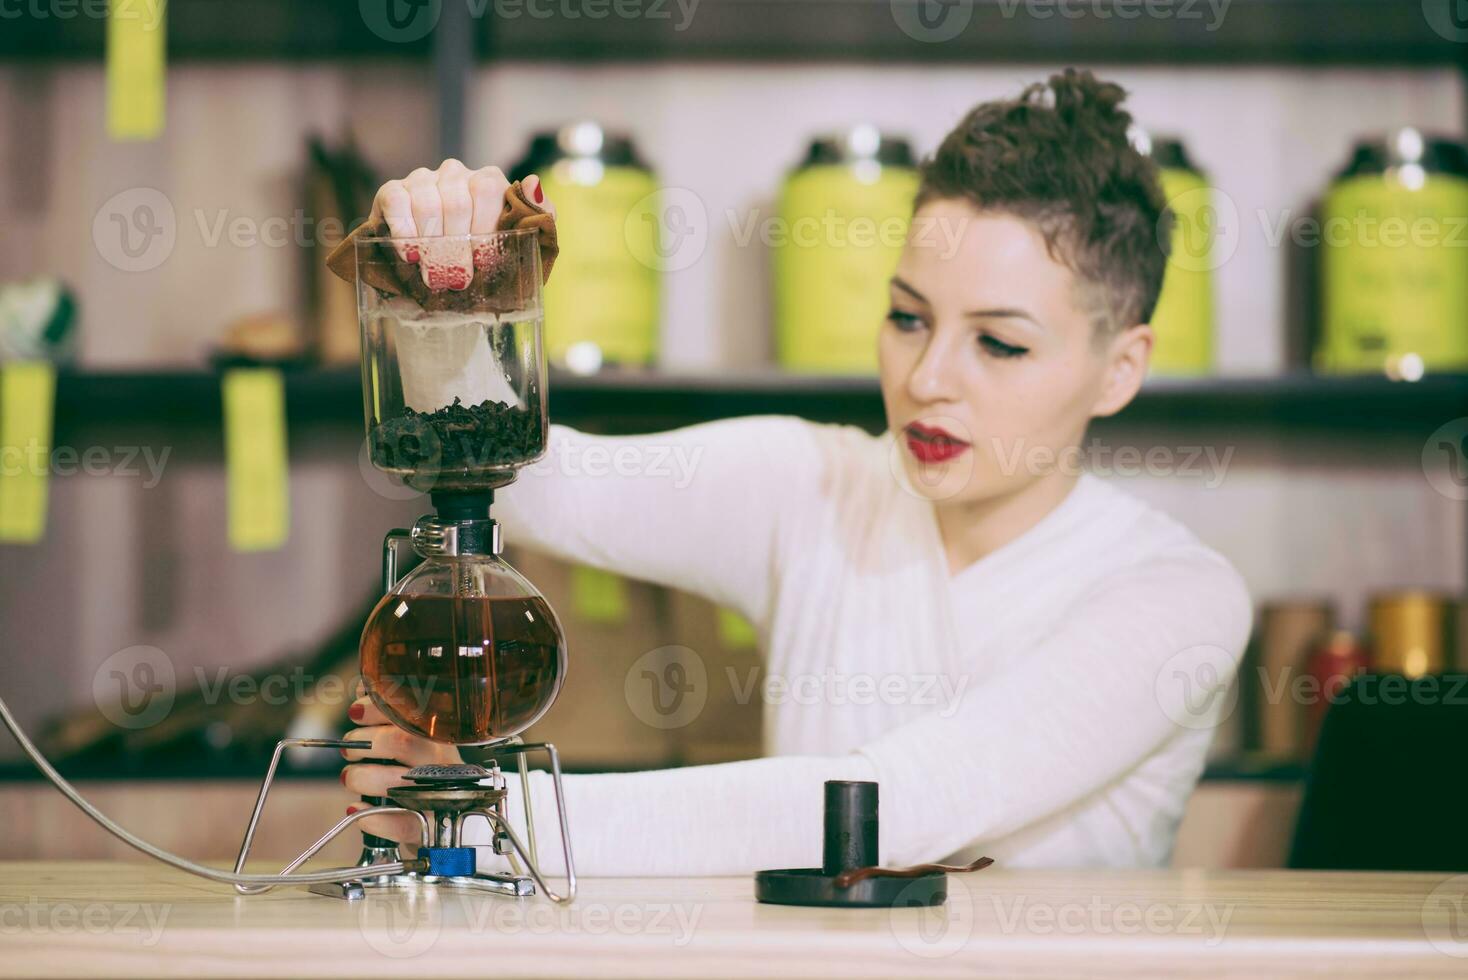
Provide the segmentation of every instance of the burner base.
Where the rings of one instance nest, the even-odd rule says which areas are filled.
[[[350,901],[364,900],[371,891],[419,889],[427,887],[444,887],[520,898],[531,897],[537,894],[533,880],[524,875],[477,873],[471,876],[438,877],[414,874],[405,874],[338,883],[321,884],[309,886],[309,891],[318,895]]]

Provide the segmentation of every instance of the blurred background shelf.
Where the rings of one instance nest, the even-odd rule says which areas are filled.
[[[122,758],[103,762],[91,761],[58,765],[58,769],[69,779],[103,782],[121,780],[171,781],[212,780],[261,780],[270,760],[269,751],[258,755],[224,754],[213,756],[202,753],[191,759]],[[1245,755],[1236,759],[1224,759],[1208,764],[1201,778],[1205,781],[1290,783],[1304,781],[1307,767],[1299,761],[1284,761]],[[567,773],[637,771],[667,767],[676,763],[641,765],[619,764],[616,759],[579,758],[562,766]],[[288,763],[282,766],[277,779],[338,781],[338,767],[329,761],[318,768],[292,768]],[[43,783],[43,776],[26,761],[0,762],[0,783]]]
[[[701,0],[688,17],[676,0],[639,0],[637,17],[618,16],[609,0],[604,17],[576,7],[577,17],[562,16],[560,5],[512,2],[449,0],[420,6],[417,16],[458,24],[472,54],[490,60],[642,61],[647,60],[799,60],[964,63],[979,59],[1050,62],[1076,60],[1179,64],[1278,63],[1303,64],[1465,64],[1463,46],[1434,31],[1420,3],[1407,0],[1232,0],[1222,21],[1208,0],[1177,0],[1170,16],[1142,16],[1141,2],[1098,4],[1105,16],[1067,17],[1056,3],[989,0],[930,7],[952,17],[970,16],[956,36],[935,44],[903,31],[897,17],[916,19],[923,0],[814,0]],[[168,54],[175,60],[315,60],[369,57],[424,58],[434,49],[433,34],[411,17],[398,32],[385,26],[376,33],[351,0],[170,0]],[[100,58],[104,47],[105,21],[75,15],[9,20],[0,34],[0,57],[36,60]]]
[[[1416,382],[1392,382],[1380,377],[1336,378],[1302,374],[1271,378],[1160,379],[1148,382],[1138,399],[1110,424],[1242,426],[1358,432],[1431,432],[1446,420],[1468,414],[1468,375],[1433,375]],[[550,384],[551,420],[603,432],[643,432],[729,417],[758,414],[793,414],[819,421],[853,423],[877,432],[886,424],[876,378],[803,376],[770,370],[699,374],[632,371],[605,372],[592,376],[553,375]],[[161,418],[181,427],[218,426],[220,419],[219,377],[211,371],[63,373],[57,381],[57,439],[104,419],[109,424],[156,424]],[[361,384],[358,369],[287,371],[287,408],[296,424],[361,424]]]

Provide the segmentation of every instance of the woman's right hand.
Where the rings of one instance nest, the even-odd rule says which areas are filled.
[[[511,183],[500,168],[491,166],[472,171],[456,159],[448,159],[435,170],[420,167],[405,178],[386,182],[375,195],[370,222],[384,221],[392,238],[419,239],[419,241],[394,243],[400,259],[419,266],[424,282],[431,289],[465,290],[469,285],[476,265],[482,265],[488,256],[476,256],[464,236],[494,233]],[[555,215],[554,205],[545,199],[538,175],[531,174],[523,182],[524,191],[537,206]]]

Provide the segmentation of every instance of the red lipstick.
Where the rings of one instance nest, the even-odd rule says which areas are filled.
[[[908,425],[905,430],[908,448],[915,458],[924,463],[944,462],[960,455],[971,447],[969,443],[936,426],[926,426],[915,422]]]

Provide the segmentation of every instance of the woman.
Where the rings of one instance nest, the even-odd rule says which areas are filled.
[[[692,591],[739,610],[758,628],[768,675],[817,694],[766,705],[766,759],[642,773],[568,776],[565,789],[578,870],[587,874],[730,874],[819,863],[824,780],[878,780],[883,863],[905,864],[989,854],[1009,866],[1148,866],[1164,864],[1225,700],[1211,695],[1230,680],[1250,629],[1251,602],[1237,573],[1182,526],[1073,466],[1090,419],[1121,411],[1142,384],[1154,335],[1147,325],[1162,281],[1168,220],[1152,166],[1129,145],[1123,89],[1070,70],[1011,99],[977,106],[923,165],[912,228],[890,287],[892,307],[879,338],[880,381],[889,427],[882,435],[786,417],[737,418],[649,436],[600,438],[553,425],[549,455],[564,459],[589,450],[649,461],[671,452],[695,461],[687,481],[623,466],[580,477],[539,465],[500,494],[495,511],[513,541],[630,576]],[[395,235],[458,235],[492,228],[506,183],[497,170],[469,172],[455,161],[383,186],[376,204]],[[365,699],[352,705],[353,737],[374,745],[347,758],[389,757],[407,765],[458,760],[456,750],[399,732]],[[400,766],[348,765],[343,782],[354,794],[379,795],[402,780]],[[554,803],[543,775],[532,788],[540,840],[556,840]],[[415,841],[413,824],[379,817],[371,830]]]

